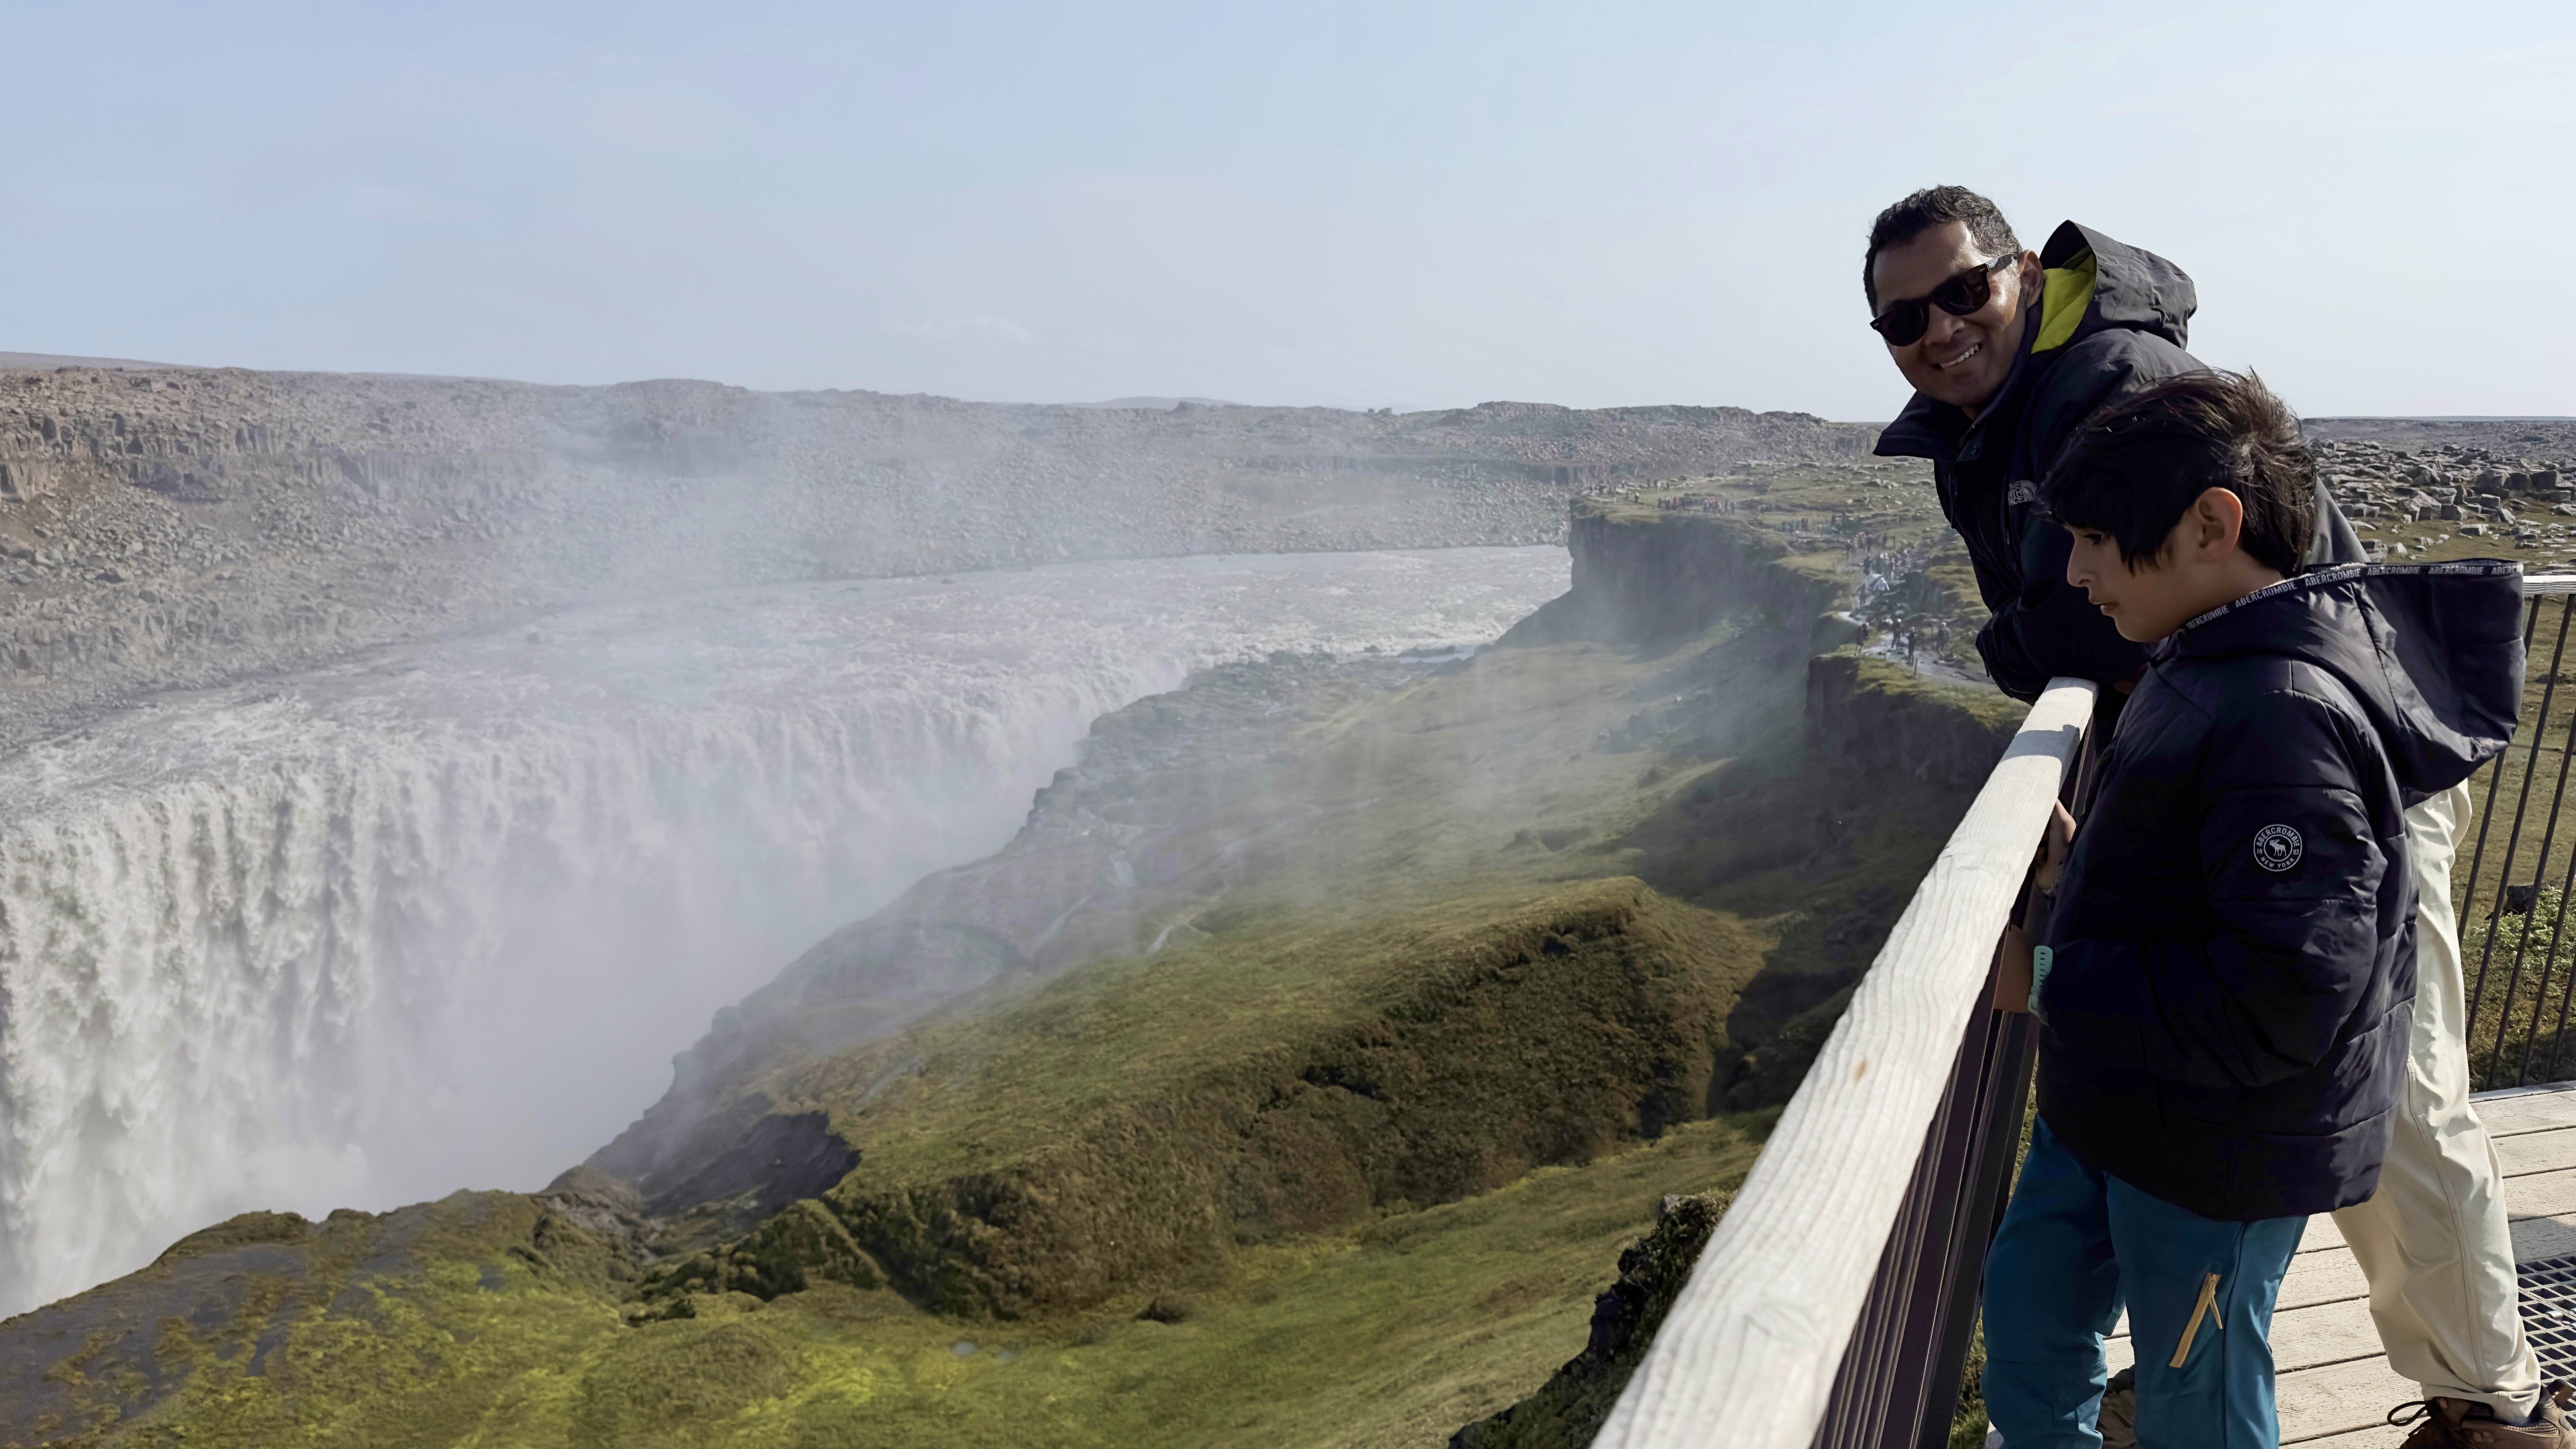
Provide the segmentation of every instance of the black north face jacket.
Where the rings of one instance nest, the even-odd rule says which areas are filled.
[[[2000,392],[1973,423],[1956,407],[1917,394],[1881,435],[1876,454],[1930,459],[1945,516],[1964,539],[1990,618],[1977,640],[1988,673],[2007,694],[2033,701],[2056,674],[2110,682],[2135,677],[2146,656],[2063,579],[2071,541],[2036,511],[2037,484],[2074,428],[2107,402],[2168,377],[2205,368],[2184,348],[2197,297],[2189,276],[2169,261],[2068,221],[2057,229],[2040,255],[2047,277],[2040,306],[2027,308],[2022,351]],[[2358,562],[2364,557],[2357,536],[2320,484],[2318,545],[2309,562]]]
[[[2409,802],[2451,787],[2506,746],[2519,710],[2523,670],[2517,565],[2479,562],[2314,569],[2200,618],[2163,643],[2119,719],[2098,791],[2062,878],[2034,1000],[2042,1021],[2038,1108],[2055,1133],[2089,1163],[2205,1218],[2238,1221],[2317,1213],[2364,1201],[2374,1190],[2404,1075],[2414,991],[2413,890],[2401,814]]]

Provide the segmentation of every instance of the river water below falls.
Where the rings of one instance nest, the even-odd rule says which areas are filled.
[[[880,906],[922,875],[999,849],[1095,717],[1213,663],[1279,651],[1433,651],[1486,642],[1567,584],[1560,548],[1172,559],[728,592],[584,610],[494,634],[394,652],[286,679],[153,700],[0,761],[0,1313],[16,1312],[142,1265],[176,1237],[243,1209],[379,1209],[465,1187],[535,1188],[606,1141],[662,1091],[672,1054],[824,932]]]

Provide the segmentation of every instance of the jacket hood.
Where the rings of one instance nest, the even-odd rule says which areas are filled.
[[[2347,564],[2310,570],[2196,618],[2157,648],[2156,662],[2260,653],[2292,656],[2329,671],[2345,683],[2369,714],[2409,802],[2451,788],[2506,748],[2517,724],[2524,679],[2520,566],[2506,560],[2470,560],[2409,565]]]
[[[1997,400],[2019,387],[2057,352],[2096,333],[2123,329],[2149,333],[2187,350],[2188,321],[2196,311],[2196,288],[2187,274],[2170,261],[2070,221],[2060,224],[2041,252],[2045,289],[2035,316],[2025,312],[2023,351]],[[1971,425],[1963,410],[1917,393],[1884,431],[1874,452],[1882,456],[1944,457]]]
[[[2039,328],[2029,347],[2034,354],[2049,352],[2101,331],[2120,329],[2148,332],[2187,350],[2188,322],[2197,310],[2196,288],[2187,274],[2170,261],[2070,221],[2060,225],[2040,253],[2046,280]]]

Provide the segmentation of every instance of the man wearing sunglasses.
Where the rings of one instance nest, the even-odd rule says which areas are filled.
[[[1863,270],[1872,326],[1916,395],[1882,435],[1877,453],[1930,459],[1944,512],[1966,544],[1990,618],[1977,640],[1989,673],[2005,692],[2028,701],[2060,674],[2122,688],[2145,668],[2146,654],[2064,580],[2072,538],[2036,510],[2037,486],[2075,426],[2111,401],[2202,365],[2184,349],[2197,298],[2190,278],[2170,262],[2068,221],[2038,254],[2024,251],[1996,205],[1964,187],[1933,187],[1902,199],[1875,219]],[[2576,1434],[2561,1410],[2576,1398],[2554,1384],[2545,1406],[2539,1366],[2523,1332],[2498,1162],[2468,1098],[2464,995],[2449,872],[2470,805],[2465,784],[2407,809],[2407,845],[2417,888],[2418,988],[2400,1116],[2373,1200],[2333,1215],[2370,1284],[2372,1315],[2393,1368],[2424,1385],[2428,1401],[2403,1449],[2576,1449]],[[2358,538],[2320,481],[2312,564],[2362,561]],[[2100,1414],[2109,1443],[2129,1410],[2116,1383]],[[2088,747],[2104,744],[2118,695],[2108,694]]]
[[[1916,395],[1882,435],[1877,453],[1932,460],[1943,509],[1966,543],[1991,618],[1977,638],[1989,674],[2009,695],[2033,701],[2053,674],[2070,674],[2110,682],[2135,678],[2146,657],[2063,580],[2068,536],[2034,516],[2037,482],[2074,426],[2107,401],[2203,365],[2183,349],[2196,297],[2190,279],[2170,262],[2067,222],[2039,255],[2024,251],[1996,205],[1964,187],[1934,187],[1902,199],[1876,218],[1863,268],[1872,326]],[[2356,559],[2359,542],[2337,512],[2333,516]]]

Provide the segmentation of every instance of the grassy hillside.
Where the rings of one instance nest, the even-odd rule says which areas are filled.
[[[713,1184],[686,1210],[658,1209],[607,1173],[577,1173],[545,1195],[465,1194],[387,1215],[250,1216],[187,1241],[149,1270],[0,1326],[0,1445],[1430,1445],[1525,1398],[1587,1347],[1595,1297],[1671,1195],[1728,1192],[1961,808],[1999,725],[1994,710],[1872,658],[1812,661],[1808,608],[1832,570],[1802,554],[1784,582],[1745,590],[1643,643],[1608,635],[1491,652],[1388,693],[1324,699],[1246,775],[1201,762],[1117,785],[1095,807],[1127,825],[1137,914],[1106,957],[1002,978],[897,1031],[853,1042],[799,1030],[881,986],[860,956],[792,977],[727,1016],[684,1064],[696,1128],[667,1181]],[[1878,748],[1894,729],[1922,756]]]
[[[1276,929],[1209,941],[1171,961],[1106,962],[967,1020],[929,1026],[787,1074],[774,1095],[824,1110],[860,1161],[822,1200],[823,1215],[786,1215],[732,1246],[657,1273],[648,1295],[735,1288],[768,1296],[826,1275],[871,1286],[889,1281],[915,1302],[951,1313],[1013,1317],[1083,1309],[1120,1291],[1222,1277],[1231,1247],[1335,1229],[1384,1209],[1457,1200],[1704,1115],[1727,1044],[1726,1018],[1767,943],[1734,919],[1666,902],[1632,880],[1556,890],[1532,902],[1478,893],[1356,927]]]
[[[1279,1443],[1422,1443],[1501,1406],[1582,1345],[1583,1306],[1621,1244],[1650,1225],[1663,1195],[1732,1185],[1769,1115],[1702,1122],[1731,1007],[1767,939],[1733,918],[1667,901],[1631,879],[1555,888],[1530,903],[1471,896],[1359,926],[1275,925],[1162,962],[1115,961],[801,1074],[862,1161],[823,1201],[797,1203],[742,1240],[638,1276],[612,1219],[573,1195],[465,1194],[384,1217],[255,1215],[185,1241],[147,1272],[56,1307],[39,1392],[51,1406],[14,1424],[10,1443],[651,1445]]]
[[[468,1193],[391,1218],[272,1233],[264,1261],[202,1241],[189,1252],[214,1255],[291,1289],[292,1306],[212,1296],[160,1323],[160,1352],[127,1376],[166,1376],[171,1395],[139,1419],[120,1421],[109,1403],[141,1385],[81,1381],[95,1412],[19,1422],[4,1443],[256,1446],[576,1446],[601,1449],[1046,1445],[1430,1446],[1523,1393],[1583,1346],[1592,1296],[1621,1247],[1651,1226],[1664,1195],[1733,1186],[1749,1167],[1770,1114],[1694,1124],[1579,1167],[1542,1168],[1490,1194],[1418,1211],[1393,1210],[1341,1231],[1239,1252],[1224,1277],[1185,1294],[1123,1295],[1086,1313],[1018,1323],[965,1323],[920,1311],[893,1293],[824,1285],[765,1304],[741,1294],[701,1298],[693,1318],[632,1322],[580,1265],[612,1257],[605,1245],[523,1197]],[[185,1276],[168,1262],[147,1272],[167,1287]]]

